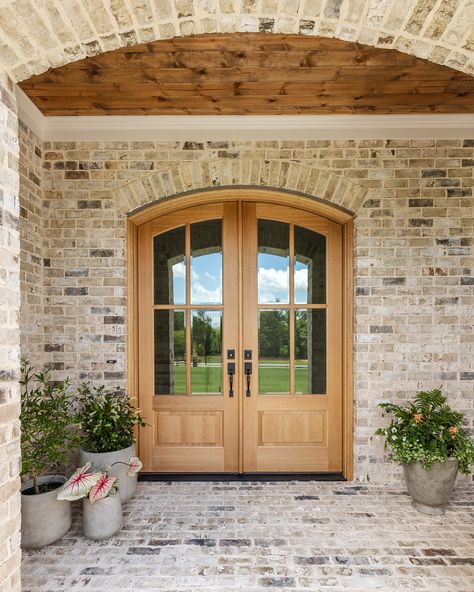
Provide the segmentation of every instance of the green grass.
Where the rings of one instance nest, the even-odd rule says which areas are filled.
[[[259,371],[259,391],[262,393],[284,393],[289,391],[289,368],[282,367],[261,367]],[[196,393],[219,393],[222,373],[220,367],[210,367],[200,366],[191,368],[192,391]],[[295,368],[295,387],[297,393],[307,394],[308,390],[308,381],[307,360],[302,361],[296,361],[296,365],[305,367]],[[185,366],[176,366],[174,376],[176,394],[185,394],[186,374]],[[265,360],[265,363],[277,364],[282,366],[281,361],[275,360]],[[228,389],[228,383],[224,388]]]

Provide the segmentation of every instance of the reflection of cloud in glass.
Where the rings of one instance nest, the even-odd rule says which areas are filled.
[[[191,285],[191,299],[194,304],[206,304],[221,303],[222,299],[222,283],[221,279],[222,273],[222,257],[220,253],[213,253],[192,258]]]
[[[258,276],[259,302],[262,303],[288,302],[289,294],[288,263],[288,258],[265,254],[259,254],[258,259]]]
[[[184,278],[185,276],[185,267],[184,262],[180,262],[173,265],[173,277],[176,278]]]
[[[295,291],[295,302],[302,303],[307,303],[308,294],[308,268],[307,266],[297,262],[295,265],[294,285]]]
[[[180,261],[172,266],[172,278],[173,298],[172,302],[175,304],[181,304],[185,303],[185,265],[183,261]]]

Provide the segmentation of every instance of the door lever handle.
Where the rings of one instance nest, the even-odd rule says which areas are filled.
[[[233,383],[235,372],[235,363],[231,362],[230,361],[227,365],[227,372],[229,376],[229,397],[231,398],[234,396]]]
[[[252,370],[252,362],[244,362],[244,371],[246,378],[246,397],[250,397],[251,395],[250,385]]]

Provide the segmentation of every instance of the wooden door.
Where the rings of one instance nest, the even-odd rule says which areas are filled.
[[[239,373],[235,375],[234,397],[229,396],[223,361],[223,352],[236,347],[238,339],[238,219],[236,203],[222,203],[189,208],[158,218],[139,227],[138,235],[139,347],[139,400],[141,409],[149,425],[141,430],[139,449],[145,472],[238,472],[238,405]]]
[[[140,431],[139,448],[146,472],[262,473],[277,472],[342,472],[342,226],[314,214],[285,206],[243,201],[198,206],[163,215],[138,227],[139,403],[149,425]],[[229,363],[234,370],[232,391],[228,373]]]
[[[324,218],[292,208],[249,202],[243,209],[245,288],[243,292],[243,348],[252,366],[248,390],[244,398],[243,445],[244,472],[342,472],[342,238],[340,226]]]

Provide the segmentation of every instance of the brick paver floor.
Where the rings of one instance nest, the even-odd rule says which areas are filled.
[[[474,490],[459,486],[445,515],[441,517],[424,516],[412,509],[407,495],[401,490],[355,484],[302,482],[175,483],[140,483],[136,497],[124,507],[124,527],[117,536],[102,542],[89,541],[81,535],[81,515],[77,513],[73,528],[63,539],[45,549],[23,553],[23,592],[164,591],[168,592],[281,590],[302,591],[320,590],[364,592],[382,590],[474,592]]]

